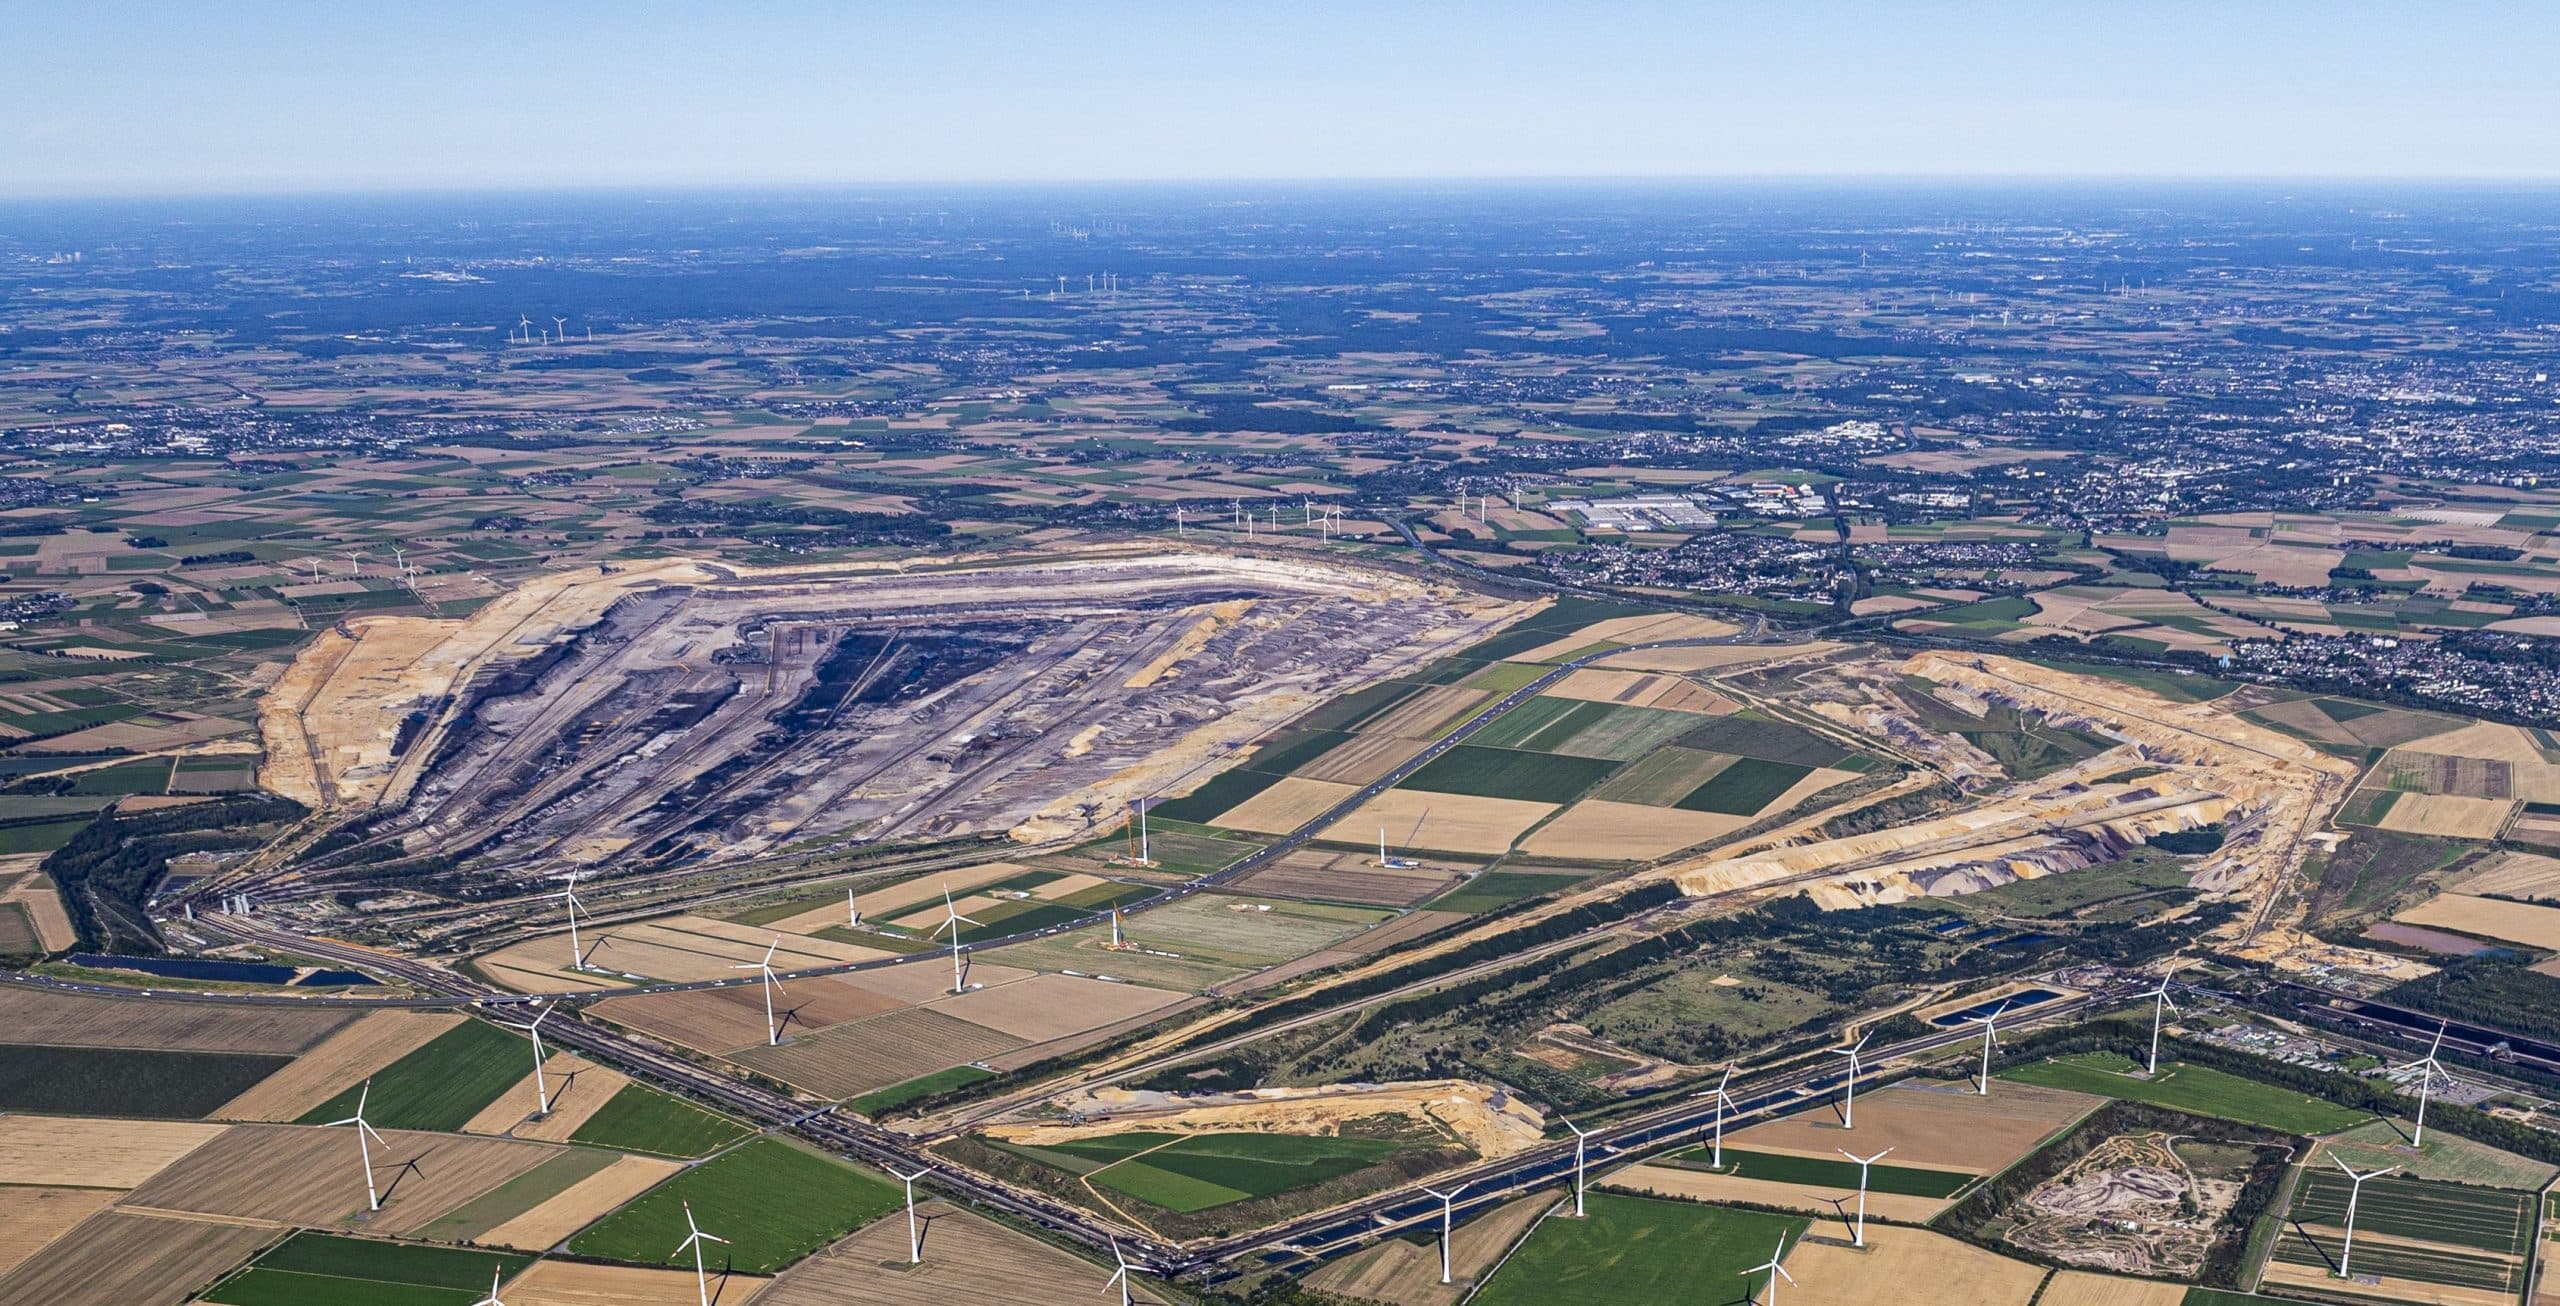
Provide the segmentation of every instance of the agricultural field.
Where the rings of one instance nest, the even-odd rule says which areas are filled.
[[[618,1210],[572,1240],[568,1249],[577,1255],[642,1265],[669,1265],[669,1251],[687,1234],[681,1204],[688,1202],[704,1230],[732,1239],[726,1258],[741,1273],[777,1271],[899,1206],[900,1189],[876,1176],[782,1140],[762,1137],[685,1171]]]
[[[1366,1168],[1402,1150],[1399,1144],[1377,1139],[1246,1133],[1242,1134],[1195,1134],[1163,1139],[1146,1151],[1115,1157],[1084,1173],[1086,1182],[1161,1208],[1185,1214],[1252,1198],[1266,1197],[1319,1183]],[[1078,1143],[1060,1143],[1049,1149],[1082,1158]],[[1110,1141],[1117,1148],[1128,1136]]]
[[[1491,1306],[1610,1306],[1615,1303],[1695,1300],[1738,1301],[1761,1285],[1745,1282],[1742,1271],[1766,1260],[1784,1242],[1792,1264],[1808,1222],[1801,1218],[1688,1203],[1652,1200],[1608,1192],[1593,1192],[1587,1196],[1585,1220],[1549,1219],[1541,1223],[1471,1300]]]
[[[1934,1231],[1869,1224],[1866,1251],[1853,1250],[1834,1237],[1806,1240],[1791,1250],[1786,1263],[1796,1282],[1780,1300],[1852,1306],[1902,1306],[1923,1301],[1935,1306],[2021,1306],[2042,1300],[2036,1295],[2046,1276],[2045,1268],[2000,1255]]]
[[[282,1055],[0,1044],[0,1109],[24,1111],[201,1119],[288,1065],[291,1058]]]
[[[2357,1205],[2357,1239],[2349,1268],[2354,1274],[2378,1276],[2377,1284],[2364,1285],[2335,1278],[2350,1184],[2339,1172],[2305,1169],[2297,1180],[2292,1204],[2275,1241],[2263,1281],[2277,1287],[2314,1287],[2358,1297],[2446,1304],[2512,1302],[2523,1287],[2527,1256],[2536,1235],[2535,1194],[2388,1176],[2367,1181]]]
[[[303,1232],[288,1239],[202,1293],[202,1301],[223,1306],[313,1306],[351,1300],[386,1306],[466,1306],[487,1296],[493,1283],[516,1276],[532,1263],[531,1257]]]
[[[415,1231],[416,1238],[437,1242],[479,1241],[487,1231],[524,1215],[625,1162],[673,1170],[673,1164],[626,1156],[594,1148],[567,1148],[456,1207]]]
[[[13,1114],[0,1116],[0,1186],[76,1186],[127,1189],[140,1185],[182,1157],[224,1132],[223,1126],[173,1121],[151,1121]]]
[[[165,1051],[241,1053],[289,1057],[305,1053],[356,1018],[352,1012],[324,1008],[232,1005],[190,1002],[182,1005],[64,993],[16,985],[0,989],[0,1029],[12,1043],[101,1048],[145,1048]]]
[[[2047,1282],[2038,1300],[2039,1306],[2208,1306],[2190,1295],[2194,1290],[2180,1284],[2107,1275],[2078,1270],[2061,1270]]]
[[[2541,1189],[2560,1173],[2560,1166],[2530,1159],[2436,1130],[2429,1132],[2423,1145],[2413,1150],[2407,1142],[2412,1129],[2408,1122],[2379,1119],[2319,1142],[2305,1164],[2313,1168],[2328,1166],[2331,1155],[2362,1171],[2395,1167],[2410,1178],[2450,1182],[2469,1186],[2527,1191]]]
[[[298,1123],[321,1124],[352,1116],[360,1098],[366,1103],[366,1117],[379,1128],[439,1132],[460,1130],[529,1073],[531,1044],[517,1034],[472,1019],[456,1025],[372,1075],[368,1084],[360,1080],[303,1114]]]
[[[448,1012],[373,1011],[333,1034],[282,1069],[223,1105],[214,1115],[225,1120],[277,1122],[295,1121],[337,1095],[344,1085],[375,1075],[444,1034],[465,1018]]]
[[[918,1202],[924,1254],[922,1265],[908,1266],[907,1227],[902,1217],[878,1220],[795,1265],[754,1298],[756,1306],[835,1306],[849,1302],[876,1303],[880,1306],[954,1306],[958,1303],[1030,1303],[1074,1298],[1108,1277],[1108,1270],[959,1207],[933,1201]],[[1133,1287],[1134,1300],[1152,1303],[1162,1301],[1142,1275]]]
[[[1455,1226],[1449,1245],[1453,1283],[1443,1287],[1439,1281],[1439,1251],[1436,1229],[1385,1239],[1368,1249],[1335,1259],[1303,1278],[1308,1287],[1360,1300],[1408,1303],[1412,1306],[1455,1306],[1542,1219],[1558,1208],[1563,1196],[1553,1192],[1536,1192],[1463,1219]]]
[[[0,1277],[0,1301],[42,1303],[46,1306],[176,1306],[193,1298],[194,1292],[278,1236],[273,1226],[166,1217],[109,1208],[76,1225]]]
[[[1471,868],[1466,864],[1415,858],[1420,864],[1410,867],[1383,867],[1372,850],[1354,853],[1301,848],[1229,884],[1239,893],[1295,898],[1300,900],[1386,907],[1414,906],[1447,891]]]
[[[2543,951],[2560,950],[2560,908],[2457,893],[2445,893],[2398,914],[2392,919],[2401,924],[2448,930]]]
[[[915,1007],[798,1036],[776,1047],[756,1046],[729,1054],[731,1061],[829,1098],[854,1097],[958,1064],[978,1061],[1024,1046],[1026,1041],[927,1008]]]
[[[524,1177],[546,1176],[540,1188],[516,1188],[516,1180],[421,1232],[424,1236],[465,1238],[486,1245],[540,1251],[555,1247],[581,1229],[640,1196],[678,1171],[678,1163],[637,1156],[614,1157],[608,1165],[551,1191],[545,1191],[562,1176],[545,1174],[549,1165]]]
[[[626,1083],[570,1135],[573,1141],[593,1146],[679,1158],[700,1157],[745,1137],[750,1131],[747,1126],[646,1085]]]
[[[545,1259],[507,1286],[503,1297],[508,1306],[696,1306],[699,1300],[696,1276],[689,1262],[682,1270]],[[711,1289],[715,1302],[742,1305],[755,1299],[769,1280],[733,1271],[713,1271]]]
[[[387,1130],[374,1151],[385,1193],[381,1210],[368,1216],[359,1149],[350,1130],[238,1124],[189,1153],[134,1190],[127,1202],[135,1207],[321,1228],[362,1226],[373,1234],[409,1234],[428,1226],[457,1207],[556,1156],[561,1149],[544,1144]]]
[[[2049,1060],[1996,1072],[1999,1078],[2131,1101],[2145,1102],[2206,1116],[2262,1125],[2294,1134],[2319,1135],[2343,1131],[2370,1120],[2370,1115],[2297,1093],[2203,1067],[2164,1061],[2158,1079],[2133,1077],[2133,1063],[2106,1053]]]
[[[1844,1158],[1765,1152],[1730,1146],[1724,1149],[1725,1170],[1736,1176],[1770,1184],[1784,1184],[1840,1191],[1856,1191],[1860,1182],[1860,1166]],[[1872,1194],[1946,1199],[1965,1189],[1977,1175],[1972,1171],[1918,1167],[1887,1161],[1868,1166],[1866,1184]],[[1849,1150],[1874,1152],[1885,1150],[1876,1142],[1844,1133],[1841,1141],[1857,1145]],[[1689,1165],[1704,1165],[1706,1154],[1693,1149],[1679,1155]]]
[[[1866,1155],[1892,1147],[1894,1163],[1969,1174],[1994,1174],[2028,1155],[2103,1103],[2085,1094],[2030,1085],[2006,1086],[1986,1097],[1961,1084],[1910,1080],[1859,1095],[1857,1130],[1844,1132],[1830,1112],[1818,1107],[1727,1132],[1727,1161],[1740,1149],[1837,1161],[1841,1146]],[[1680,1158],[1703,1165],[1695,1148]]]

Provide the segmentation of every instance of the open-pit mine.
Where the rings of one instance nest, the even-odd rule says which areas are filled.
[[[418,855],[506,867],[510,878],[578,866],[605,875],[670,863],[739,860],[802,840],[870,841],[1006,831],[1027,842],[1069,836],[1119,818],[1134,799],[1194,783],[1220,767],[1231,750],[1314,704],[1482,637],[1524,609],[1378,569],[1175,550],[1099,549],[903,568],[859,565],[756,569],[672,559],[546,577],[457,622],[395,617],[348,622],[313,643],[266,702],[267,785]]]

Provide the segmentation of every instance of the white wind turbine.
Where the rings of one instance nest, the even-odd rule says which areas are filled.
[[[2351,1179],[2351,1191],[2346,1211],[2344,1239],[2339,1260],[2338,1277],[2343,1279],[2349,1277],[2349,1265],[2355,1228],[2356,1211],[2362,1184],[2368,1180],[2385,1176],[2400,1168],[2396,1166],[2360,1174],[2332,1153],[2332,1160]]]
[[[375,1180],[375,1171],[370,1158],[370,1141],[384,1141],[365,1118],[364,1111],[369,1101],[370,1080],[368,1078],[360,1092],[359,1102],[354,1114],[348,1118],[328,1123],[326,1127],[355,1126],[360,1144],[360,1152],[368,1195],[368,1209],[375,1212],[381,1208]]]
[[[860,911],[856,902],[855,890],[848,886],[847,893],[847,900],[849,923],[849,928],[860,928]]]
[[[555,342],[565,342],[565,317],[554,317],[555,329],[554,338]]]
[[[702,1252],[702,1243],[715,1242],[727,1245],[729,1240],[708,1234],[700,1229],[691,1212],[689,1202],[681,1203],[689,1231],[688,1236],[671,1255],[680,1255],[689,1248],[693,1251],[696,1267],[699,1306],[710,1306],[711,1299],[707,1286],[707,1273]]]
[[[928,1166],[911,1175],[901,1173],[891,1167],[887,1172],[901,1181],[905,1191],[906,1212],[909,1231],[910,1264],[920,1263],[920,1236],[916,1220],[913,1185],[914,1181],[932,1173]]]
[[[502,1270],[493,1268],[492,1284],[488,1295],[479,1301],[471,1304],[471,1306],[505,1306],[498,1296],[498,1290],[502,1275]]]
[[[1768,1262],[1747,1269],[1741,1272],[1745,1277],[1765,1271],[1769,1273],[1768,1290],[1765,1306],[1776,1306],[1778,1281],[1782,1277],[1790,1284],[1795,1282],[1781,1263],[1785,1250],[1785,1239],[1783,1233],[1776,1252]],[[1750,1299],[1756,1303],[1759,1299],[1755,1297]]]
[[[946,920],[932,931],[928,937],[939,935],[945,928],[951,931],[951,952],[954,971],[954,994],[965,992],[965,972],[962,957],[961,924],[983,927],[984,923],[957,912],[946,883],[943,890],[946,902]]]
[[[2422,1072],[2419,1083],[2419,1100],[2411,1143],[2414,1148],[2422,1146],[2426,1111],[2433,1085],[2440,1076],[2450,1085],[2452,1077],[2442,1069],[2439,1056],[2446,1034],[2447,1024],[2440,1022],[2440,1028],[2427,1056],[2412,1064]]]
[[[528,1034],[531,1040],[537,1089],[538,1113],[539,1117],[547,1117],[551,1109],[544,1069],[546,1057],[538,1026],[553,1012],[551,1007],[543,1007],[531,1022],[521,1024],[498,1022]]]
[[[777,933],[764,956],[758,962],[732,965],[731,969],[759,971],[766,1012],[770,1047],[779,1045],[779,1029],[775,1017],[774,994],[779,982],[770,963],[779,946],[780,939]]]
[[[583,972],[586,968],[585,954],[580,944],[578,932],[578,914],[581,906],[574,891],[579,872],[574,870],[555,877],[564,881],[564,888],[560,895],[566,908],[573,955],[570,970]]]
[[[1996,1042],[1995,1024],[1998,1015],[2005,1011],[2005,1002],[1988,1014],[1967,1019],[1979,1023],[1983,1026],[1982,1068],[1978,1086],[1978,1095],[1988,1096],[1992,1057]]]
[[[1585,1166],[1587,1141],[1590,1135],[1568,1119],[1559,1118],[1575,1136],[1574,1214],[1578,1218],[1584,1216]]]
[[[2146,1074],[2156,1078],[2159,1046],[2166,1012],[2180,1009],[2169,996],[2170,978],[2164,975],[2155,994],[2155,1020],[2150,1045]]]
[[[1708,1093],[1700,1093],[1693,1096],[1713,1096],[1716,1100],[1716,1113],[1714,1118],[1711,1163],[1712,1168],[1719,1171],[1723,1169],[1721,1158],[1721,1142],[1725,1113],[1735,1105],[1727,1090],[1735,1069],[1729,1066],[1716,1087]]]
[[[1858,1164],[1860,1172],[1857,1219],[1853,1231],[1853,1246],[1864,1248],[1863,1231],[1866,1212],[1869,1172],[1869,1166],[1891,1153],[1891,1147],[1872,1156],[1862,1158],[1838,1148],[1843,1156]]]
[[[1848,1048],[1831,1050],[1833,1055],[1842,1055],[1848,1058],[1849,1071],[1844,1086],[1845,1091],[1843,1125],[1844,1129],[1854,1130],[1854,1101],[1856,1080],[1862,1069],[1861,1052],[1874,1031],[1870,1029]]]
[[[1441,1261],[1440,1284],[1447,1285],[1452,1284],[1451,1258],[1454,1200],[1472,1184],[1462,1184],[1445,1193],[1425,1187],[1425,1192],[1443,1202],[1443,1216],[1440,1241]]]
[[[1132,1274],[1147,1271],[1143,1268],[1128,1261],[1114,1237],[1110,1241],[1117,1268],[1111,1279],[1106,1281],[1106,1289],[1116,1285],[1119,1289],[1122,1306],[1132,1306],[1134,1299],[1132,1293]]]

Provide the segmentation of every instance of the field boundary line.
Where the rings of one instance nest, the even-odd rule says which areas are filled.
[[[1458,1306],[1466,1306],[1498,1273],[1539,1228],[1564,1206],[1564,1199],[1560,1195],[1505,1249],[1499,1257],[1479,1275],[1459,1299]]]

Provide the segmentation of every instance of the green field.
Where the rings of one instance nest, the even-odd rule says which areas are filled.
[[[1586,877],[1580,874],[1506,871],[1492,871],[1479,874],[1426,904],[1432,910],[1478,913],[1489,911],[1519,900],[1569,887]]]
[[[1394,914],[1385,910],[1203,893],[1169,906],[1127,917],[1123,925],[1124,937],[1137,945],[1221,965],[1249,968],[1271,965],[1313,952]],[[1135,970],[1109,961],[1111,973],[1136,979]],[[1110,955],[1078,962],[1079,968],[1090,969]]]
[[[464,1242],[473,1240],[623,1159],[620,1153],[595,1148],[573,1146],[413,1231],[413,1236],[435,1242]]]
[[[1749,1178],[1854,1192],[1859,1184],[1859,1166],[1843,1157],[1823,1158],[1758,1152],[1726,1147],[1724,1155],[1728,1170]],[[1974,1176],[1958,1172],[1904,1167],[1881,1163],[1869,1167],[1868,1185],[1871,1192],[1934,1198],[1950,1197],[1974,1181]],[[1710,1153],[1694,1148],[1677,1154],[1674,1161],[1681,1164],[1705,1168]]]
[[[488,1295],[494,1270],[502,1280],[519,1274],[536,1259],[530,1256],[399,1243],[304,1232],[276,1246],[202,1296],[203,1301],[231,1306],[340,1306],[357,1301],[369,1306],[466,1306]]]
[[[2123,1058],[2097,1054],[2040,1062],[2001,1072],[2000,1077],[2126,1100],[2142,1102],[2309,1135],[2334,1133],[2370,1120],[2369,1114],[2207,1068],[2164,1061],[2158,1080],[2137,1079],[2117,1071],[2134,1068]]]
[[[738,1122],[647,1086],[635,1083],[624,1086],[571,1135],[573,1142],[680,1158],[702,1156],[745,1137],[751,1130]]]
[[[1460,744],[1422,767],[1398,787],[1407,789],[1554,803],[1568,803],[1611,773],[1615,764],[1600,760]]]
[[[1704,1302],[1735,1303],[1760,1290],[1762,1276],[1744,1277],[1742,1271],[1767,1260],[1783,1238],[1791,1248],[1809,1224],[1801,1217],[1657,1200],[1593,1190],[1586,1197],[1586,1218],[1544,1220],[1471,1301],[1486,1306],[1626,1306],[1630,1303]]]
[[[1769,761],[1753,757],[1741,757],[1674,805],[1685,810],[1752,816],[1811,773],[1811,768],[1799,764]]]
[[[687,1234],[681,1203],[688,1201],[703,1231],[733,1240],[721,1259],[743,1273],[771,1273],[785,1267],[848,1232],[898,1207],[902,1190],[881,1178],[774,1137],[762,1137],[677,1175],[601,1220],[569,1243],[572,1254],[649,1265],[675,1264],[670,1252]]]
[[[1368,1167],[1403,1149],[1396,1143],[1372,1139],[1243,1133],[1191,1135],[1155,1150],[1102,1166],[1086,1175],[1090,1182],[1169,1210],[1187,1213],[1312,1185]]]
[[[275,1055],[0,1044],[0,1110],[110,1116],[137,1116],[200,1119],[291,1062],[291,1057]]]
[[[450,1132],[461,1127],[532,1070],[530,1046],[526,1039],[482,1021],[469,1019],[373,1075],[365,1116],[376,1128]],[[320,1124],[352,1116],[363,1090],[361,1083],[348,1088],[302,1117],[298,1123]]]
[[[2519,1256],[2533,1243],[2535,1195],[2529,1192],[2474,1187],[2391,1175],[2367,1181],[2357,1205],[2357,1231]],[[2289,1216],[2300,1223],[2342,1227],[2351,1184],[2333,1167],[2303,1171]]]
[[[876,1115],[928,1096],[992,1077],[993,1073],[974,1066],[962,1065],[918,1077],[852,1100],[848,1105],[855,1111],[868,1115]]]

